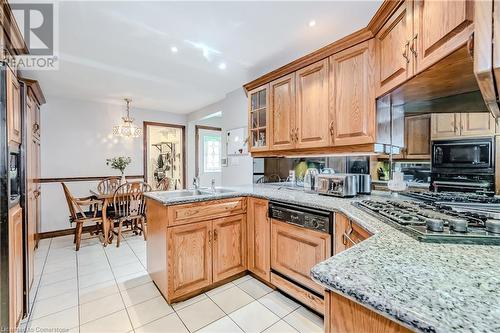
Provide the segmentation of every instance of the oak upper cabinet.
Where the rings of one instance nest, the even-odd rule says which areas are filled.
[[[374,66],[374,53],[375,41],[372,39],[330,56],[330,118],[331,144],[335,146],[363,144],[373,143],[375,139],[375,120],[376,116]]]
[[[432,114],[431,124],[432,128],[432,140],[464,137],[489,136],[495,134],[495,120],[490,113],[485,112],[481,113],[450,113]]]
[[[168,287],[169,298],[176,298],[210,285],[212,282],[212,221],[201,222],[172,227],[167,229],[168,259],[169,270]]]
[[[402,3],[377,34],[375,38],[376,43],[377,75],[377,90],[376,95],[380,96],[394,88],[405,81],[413,75],[413,58],[410,54],[410,41],[413,35],[413,1],[407,0]]]
[[[270,131],[270,146],[271,150],[284,150],[293,149],[295,146],[296,135],[295,130],[295,112],[296,108],[295,95],[295,73],[292,73],[270,83],[270,109],[270,118],[271,122]]]
[[[404,154],[406,159],[430,159],[431,151],[431,115],[418,115],[416,116],[409,116],[405,117],[405,145]]]
[[[247,270],[247,257],[246,250],[247,246],[246,227],[246,219],[245,215],[237,215],[213,220],[213,282],[217,282]]]
[[[269,103],[269,85],[265,85],[248,92],[249,100],[248,98],[249,107],[248,105],[249,121],[249,150],[252,152],[261,151],[265,151],[269,149],[269,139],[268,141],[269,133],[268,131],[269,117],[268,107]]]
[[[8,127],[8,131],[9,141],[16,143],[21,144],[22,140],[21,135],[21,100],[20,85],[18,80],[14,73],[9,69],[6,70],[7,76],[7,99]]]
[[[431,121],[432,130],[431,134],[431,138],[434,139],[446,138],[455,137],[460,135],[460,131],[459,127],[460,123],[460,115],[453,113],[440,113],[438,114],[432,114]]]
[[[295,132],[296,148],[309,148],[324,147],[328,146],[330,142],[329,135],[329,130],[327,126],[329,118],[328,75],[328,58],[310,65],[295,72],[296,82],[296,124]]]
[[[495,120],[489,112],[485,112],[481,113],[460,113],[460,136],[474,136],[491,135],[495,134]]]
[[[16,205],[9,210],[9,291],[9,327],[15,331],[23,315],[23,275],[24,270],[23,251],[23,236],[22,209],[20,205]]]
[[[268,201],[263,199],[248,198],[247,213],[247,230],[248,250],[248,270],[270,283],[270,222],[268,216]]]
[[[414,0],[414,26],[415,28],[411,43],[411,51],[416,58],[417,72],[420,72],[448,55],[466,43],[472,33],[472,25],[474,13],[474,2],[469,0],[438,1],[432,0]]]

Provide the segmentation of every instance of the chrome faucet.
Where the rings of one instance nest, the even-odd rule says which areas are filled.
[[[194,189],[199,189],[199,177],[195,176],[193,179],[193,185]]]
[[[212,178],[211,183],[211,190],[214,194],[216,192],[215,183],[215,178]]]

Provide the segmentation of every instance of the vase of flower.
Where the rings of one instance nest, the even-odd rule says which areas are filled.
[[[130,157],[120,156],[117,157],[106,159],[106,165],[111,166],[112,169],[119,170],[121,174],[121,178],[120,182],[121,184],[125,184],[126,182],[126,178],[124,173],[126,168],[132,161]]]

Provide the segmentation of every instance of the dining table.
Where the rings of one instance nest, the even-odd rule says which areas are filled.
[[[102,242],[104,246],[111,244],[113,238],[112,236],[111,227],[113,222],[108,216],[107,212],[109,205],[113,203],[115,193],[114,191],[107,193],[102,193],[96,190],[92,189],[90,191],[91,195],[96,197],[98,200],[102,201],[102,217],[103,233],[103,237]]]

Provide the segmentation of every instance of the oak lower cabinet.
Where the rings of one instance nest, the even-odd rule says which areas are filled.
[[[464,137],[489,136],[495,134],[496,128],[495,120],[490,113],[485,112],[481,113],[444,113],[432,114],[431,123],[432,130],[431,136],[432,140],[459,138]]]
[[[210,221],[201,222],[178,226],[167,229],[167,233],[168,255],[167,259],[169,267],[168,288],[168,298],[174,299],[208,286],[212,283],[212,222]]]
[[[246,198],[233,198],[189,204],[166,206],[153,199],[147,199],[147,221],[148,225],[147,258],[147,264],[148,272],[165,298],[170,303],[191,297],[219,282],[241,273],[247,270],[247,249]]]
[[[371,234],[356,223],[351,220],[346,216],[340,213],[335,214],[334,238],[334,255],[339,253],[369,238]]]
[[[248,270],[268,282],[270,282],[270,231],[271,226],[268,214],[268,200],[253,198],[248,198],[247,211],[247,234],[248,256]]]
[[[375,142],[375,135],[376,109],[374,80],[375,68],[374,47],[375,43],[373,39],[340,52],[330,57],[330,117],[331,145],[336,146],[367,144]],[[325,126],[320,124],[317,126]]]
[[[334,292],[328,291],[325,296],[325,333],[335,333],[339,332],[346,333],[368,333],[373,332],[396,333],[409,333],[413,331],[367,308],[360,304],[338,294]]]
[[[17,205],[9,209],[9,325],[11,329],[15,330],[23,316],[23,301],[24,297],[23,290],[24,261],[23,258],[23,228],[22,209],[20,205]]]
[[[247,270],[247,254],[246,215],[236,215],[217,219],[212,221],[213,239],[213,282],[217,282]]]

